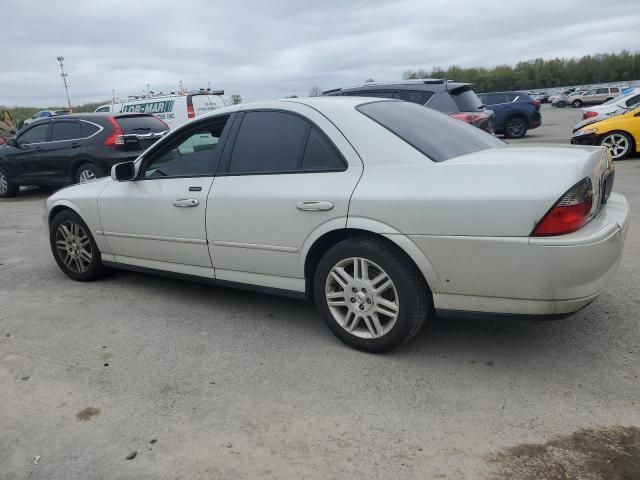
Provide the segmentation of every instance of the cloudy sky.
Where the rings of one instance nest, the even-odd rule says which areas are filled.
[[[211,86],[250,100],[307,94],[314,84],[324,89],[359,84],[371,77],[377,80],[400,80],[403,70],[441,66],[491,66],[539,57],[576,56],[592,53],[640,49],[640,0],[539,0],[535,1],[419,0],[386,1],[326,0],[239,0],[229,1],[107,0],[0,0],[0,105],[65,105],[65,96],[56,56],[63,55],[69,77],[72,104],[110,99],[112,90],[122,96],[142,93],[149,82],[154,91],[177,90],[180,79],[188,89]]]

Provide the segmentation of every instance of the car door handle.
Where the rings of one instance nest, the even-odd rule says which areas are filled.
[[[326,201],[302,201],[297,204],[296,208],[301,211],[327,211],[333,209],[334,207],[333,203]]]
[[[172,204],[176,207],[193,207],[197,206],[200,202],[196,199],[192,198],[188,198],[186,199],[176,199]]]

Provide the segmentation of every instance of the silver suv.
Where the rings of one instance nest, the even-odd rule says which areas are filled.
[[[617,87],[595,87],[586,91],[571,95],[567,98],[567,103],[571,104],[575,108],[579,108],[585,105],[595,105],[600,104],[612,99],[620,94],[620,89]]]

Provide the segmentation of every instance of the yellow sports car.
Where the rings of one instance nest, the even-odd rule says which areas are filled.
[[[622,159],[634,152],[640,152],[640,106],[619,115],[610,117],[599,121],[591,122],[588,121],[579,123],[574,129],[571,140],[571,144],[590,145],[601,145],[606,146],[610,149],[612,158],[616,160]]]

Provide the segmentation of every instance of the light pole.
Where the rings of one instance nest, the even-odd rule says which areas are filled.
[[[72,109],[69,94],[67,80],[68,73],[67,75],[64,70],[64,66],[63,62],[64,58],[62,56],[58,56],[57,59],[60,64],[61,72],[61,76],[63,79],[65,89],[68,103],[69,111],[72,112]]]

